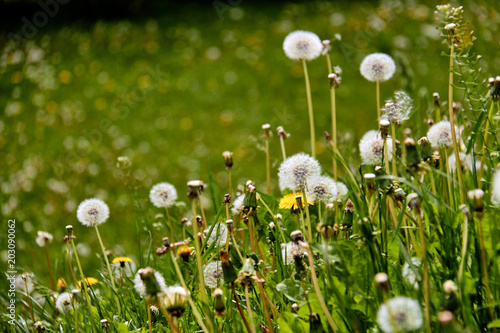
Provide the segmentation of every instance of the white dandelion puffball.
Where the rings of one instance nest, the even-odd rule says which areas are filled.
[[[169,207],[175,204],[175,202],[177,199],[177,192],[174,186],[168,183],[164,182],[155,185],[151,188],[149,196],[151,201],[156,207],[161,208]]]
[[[396,67],[393,59],[389,55],[382,53],[374,53],[365,57],[360,66],[360,70],[362,75],[368,80],[374,82],[383,82],[388,80],[392,77],[395,72]]]
[[[341,182],[336,182],[337,190],[337,199],[342,199],[346,197],[349,191],[349,190],[345,184]]]
[[[431,127],[427,133],[427,137],[431,144],[432,148],[437,149],[448,147],[453,145],[451,129],[451,125],[449,121],[444,121],[444,120],[435,124]],[[457,141],[458,139],[458,129],[455,125],[455,132],[457,135]]]
[[[282,243],[281,246],[282,251],[283,263],[286,265],[293,265],[294,263],[294,257],[293,252],[296,251],[300,256],[304,257],[308,255],[306,251],[300,246],[294,243],[294,242],[291,242],[287,243]]]
[[[22,277],[22,275],[18,275],[16,278],[16,283],[15,281],[16,288],[20,290],[25,293],[26,293],[26,286],[27,284],[27,289],[30,294],[33,292],[34,286],[34,285],[30,276],[29,275],[26,279],[26,282]]]
[[[109,218],[109,213],[110,213],[108,205],[103,201],[99,199],[94,198],[90,199],[87,199],[80,203],[77,210],[77,219],[84,225],[90,227],[102,224]]]
[[[245,196],[243,193],[242,195],[238,196],[233,202],[233,206],[231,209],[232,214],[234,215],[238,215],[241,210],[242,206],[243,208],[243,203]]]
[[[329,177],[319,176],[320,177],[315,177],[311,179],[308,183],[308,189],[307,193],[313,200],[315,202],[319,201],[325,203],[331,203],[337,199],[338,194],[338,190],[335,181]]]
[[[374,165],[380,164],[382,161],[384,145],[384,141],[379,132],[375,130],[370,130],[361,139],[359,144],[360,154],[363,164],[367,164]],[[392,140],[390,136],[388,136],[387,141],[387,148],[388,150],[389,162],[392,158]]]
[[[60,294],[57,298],[56,303],[56,307],[59,311],[63,313],[72,309],[72,303],[71,305],[72,298],[72,294],[68,292],[65,292]]]
[[[41,247],[45,247],[46,244],[52,242],[53,238],[53,237],[50,233],[42,231],[38,231],[37,234],[36,243]]]
[[[415,273],[411,268],[408,262],[404,262],[406,263],[403,265],[402,274],[403,278],[405,279],[408,284],[412,285],[415,289],[419,289],[419,285],[416,274]],[[412,265],[418,270],[421,264],[420,258],[414,257],[410,260],[412,261]]]
[[[287,57],[293,60],[305,60],[309,61],[314,59],[320,56],[323,48],[323,45],[319,37],[315,34],[311,32],[298,30],[291,33],[286,37],[283,44],[283,48]]]
[[[491,190],[492,194],[492,201],[497,204],[500,204],[500,169],[498,169],[495,173],[493,177],[493,181],[491,186],[492,186]]]
[[[396,92],[394,100],[390,100],[386,102],[385,106],[381,110],[381,115],[389,121],[396,124],[401,124],[408,119],[411,112],[413,108],[413,101],[407,93],[401,90]]]
[[[183,287],[175,285],[177,286],[170,286],[164,289],[163,292],[164,296],[162,300],[167,310],[174,308],[183,307],[188,299],[189,294]]]
[[[308,155],[303,153],[298,153],[288,158],[283,162],[281,163],[278,174],[279,180],[279,184],[281,191],[286,189],[297,190],[303,185],[309,183],[309,180],[320,175],[321,169],[319,162],[315,159]]]
[[[222,246],[226,244],[227,238],[227,227],[225,223],[223,223],[217,222],[212,230],[212,231],[208,237],[207,245],[211,245],[213,242],[217,241],[215,246]],[[210,230],[210,227],[203,231],[206,238]]]
[[[405,332],[418,330],[423,325],[423,319],[421,309],[418,301],[407,297],[396,297],[389,300],[379,308],[377,315],[377,322],[381,330],[386,333],[391,333],[396,331],[401,332]],[[394,324],[397,327],[393,327]]]
[[[205,283],[208,287],[212,289],[216,288],[224,283],[223,280],[223,276],[222,265],[221,261],[213,261],[205,265],[203,269],[203,272]]]
[[[141,277],[137,272],[134,279],[134,286],[137,293],[144,297],[147,295],[146,288],[146,286]],[[154,271],[154,276],[160,288],[160,290],[164,290],[166,287],[165,281],[162,275],[158,271]]]

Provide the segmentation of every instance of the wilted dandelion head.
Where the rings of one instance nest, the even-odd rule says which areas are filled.
[[[392,123],[401,124],[408,119],[411,112],[413,108],[413,101],[407,93],[401,90],[396,92],[395,93],[394,100],[390,100],[386,102],[385,106],[381,110],[381,115]]]
[[[245,198],[245,194],[240,194],[233,202],[233,206],[231,209],[231,211],[233,215],[237,215],[240,213],[243,206],[244,198]]]
[[[361,139],[359,144],[360,154],[363,164],[367,164],[374,165],[380,164],[382,161],[384,145],[384,141],[379,132],[375,130],[370,130]],[[389,135],[387,139],[387,145],[389,160],[393,159],[392,158],[392,140]]]
[[[161,300],[164,304],[166,309],[171,315],[175,317],[180,318],[184,312],[186,303],[189,295],[183,287],[179,286],[171,286],[163,289],[163,296]]]
[[[298,153],[288,158],[283,162],[281,163],[278,174],[280,189],[282,190],[287,189],[298,190],[302,186],[309,182],[309,180],[320,175],[321,169],[319,162],[315,159],[308,155],[303,153]]]
[[[419,329],[423,323],[422,313],[418,301],[407,297],[396,297],[389,300],[380,307],[377,314],[377,322],[381,330],[386,333],[414,331]]]
[[[418,281],[417,276],[410,266],[408,262],[404,262],[406,263],[403,265],[402,274],[403,278],[405,279],[408,284],[412,285],[415,289],[419,289],[419,285]],[[414,257],[410,260],[412,261],[412,265],[418,270],[421,264],[420,258]]]
[[[212,231],[208,237],[208,239],[207,244],[210,245],[214,242],[216,241],[216,246],[222,246],[226,244],[227,238],[227,226],[223,223],[217,222],[213,228]],[[206,238],[210,230],[210,227],[203,231]]]
[[[56,300],[56,307],[59,311],[63,313],[72,309],[72,294],[68,292],[64,292],[59,295]]]
[[[293,242],[290,242],[285,244],[285,243],[281,244],[283,263],[286,265],[293,265],[295,261],[294,260],[294,253],[299,256],[303,257],[307,256],[307,251],[297,244]]]
[[[444,120],[435,124],[431,127],[427,133],[427,137],[431,145],[434,149],[438,149],[448,147],[452,145],[453,143],[452,139],[451,126],[450,122]],[[458,129],[455,125],[455,133],[459,134],[458,133]]]
[[[169,207],[175,204],[175,202],[177,199],[177,192],[174,186],[168,183],[164,182],[155,185],[151,188],[150,193],[150,200],[156,207],[161,208]]]
[[[109,217],[109,208],[107,204],[103,201],[99,199],[93,198],[91,199],[87,199],[80,203],[77,210],[77,219],[84,225],[91,227],[104,223]]]
[[[212,261],[203,267],[203,272],[205,283],[208,287],[213,289],[219,287],[217,286],[223,285],[223,278],[222,263],[219,261]]]
[[[42,231],[38,231],[37,234],[36,243],[41,247],[43,247],[48,243],[52,242],[53,238],[53,237],[50,233]]]
[[[319,37],[315,34],[311,32],[298,30],[288,34],[284,41],[283,46],[286,56],[293,60],[304,60],[309,61],[314,59],[320,56],[323,49],[323,45]]]
[[[496,205],[500,204],[500,169],[498,169],[495,173],[493,179],[491,191],[492,191],[492,200]]]
[[[308,183],[308,193],[312,198],[314,202],[319,201],[325,203],[331,203],[337,199],[338,193],[337,187],[335,181],[329,177],[319,176],[320,177],[315,177],[311,179]]]
[[[368,80],[374,82],[383,82],[388,80],[392,77],[395,72],[396,67],[394,61],[389,55],[381,53],[374,53],[365,57],[360,66],[360,70],[362,75]]]
[[[148,294],[148,289],[146,283],[149,283],[149,281],[145,281],[141,275],[141,268],[136,274],[134,280],[134,285],[135,289],[141,296],[146,297]],[[153,278],[150,278],[151,283],[154,287],[150,289],[157,289],[156,292],[158,292],[162,290],[167,287],[166,286],[165,281],[162,275],[158,271],[154,271],[154,273]]]

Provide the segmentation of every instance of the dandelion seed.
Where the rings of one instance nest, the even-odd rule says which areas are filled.
[[[388,80],[392,77],[395,72],[396,67],[393,59],[389,55],[381,53],[374,53],[365,57],[360,66],[360,70],[362,75],[368,80],[374,82],[383,82]]]
[[[341,182],[336,182],[337,190],[337,199],[342,199],[346,197],[349,191],[349,190],[345,184]]]
[[[99,199],[93,198],[91,199],[87,199],[80,203],[77,210],[77,219],[84,225],[91,227],[104,223],[109,217],[109,208],[107,204],[103,201]]]
[[[308,184],[309,180],[320,175],[321,169],[319,162],[309,155],[303,153],[299,153],[288,158],[283,162],[281,163],[278,174],[281,192],[286,189],[299,190],[302,185]]]
[[[223,278],[222,263],[219,261],[213,261],[211,262],[210,262],[204,267],[203,272],[205,283],[209,288],[213,289],[218,287],[219,286],[224,284]]]
[[[234,215],[238,215],[243,207],[244,197],[245,199],[245,194],[241,194],[243,195],[239,195],[233,202],[233,206],[231,209],[232,214]]]
[[[314,59],[320,56],[323,49],[323,45],[319,37],[315,34],[311,32],[298,30],[291,33],[286,37],[283,44],[283,48],[287,57],[293,60],[304,60],[309,61]]]
[[[337,199],[338,194],[338,190],[336,184],[334,180],[328,177],[322,176],[312,178],[308,184],[308,193],[312,198],[315,203],[319,201],[325,203],[331,203]]]
[[[212,230],[212,231],[208,237],[208,239],[207,244],[210,245],[214,242],[216,241],[216,246],[223,246],[226,244],[227,238],[227,226],[223,223],[217,222]],[[206,238],[210,229],[211,228],[209,228],[205,230],[204,229],[204,234]]]
[[[413,108],[413,101],[406,92],[402,91],[396,91],[395,94],[394,100],[390,100],[386,102],[385,107],[381,109],[381,115],[392,123],[400,125],[401,124],[408,119],[411,112]]]
[[[36,239],[36,243],[41,247],[45,247],[47,243],[48,243],[52,242],[53,238],[53,237],[50,233],[42,231],[38,231],[37,233],[38,235]]]
[[[68,292],[65,292],[60,294],[57,298],[56,303],[56,307],[59,311],[63,313],[72,309],[72,294]]]
[[[412,285],[415,289],[419,289],[419,284],[417,279],[417,275],[415,273],[411,268],[408,262],[404,262],[406,263],[403,265],[402,274],[403,278],[407,281],[408,284]],[[419,258],[415,257],[411,258],[412,264],[417,270],[421,265],[421,262]]]
[[[407,297],[396,297],[389,300],[379,308],[377,315],[377,322],[381,330],[386,333],[414,331],[419,329],[423,323],[422,313],[418,301]]]
[[[151,188],[150,193],[150,199],[153,204],[154,205],[159,208],[165,208],[174,205],[177,199],[177,192],[174,186],[168,183],[164,182],[155,185]]]
[[[186,303],[188,299],[187,299],[189,295],[183,287],[179,286],[172,286],[165,288],[163,292],[163,296],[160,300],[163,302],[168,313],[175,317],[180,318],[184,312]]]
[[[427,137],[431,145],[434,149],[438,149],[452,146],[453,144],[451,130],[451,125],[449,121],[440,121],[432,126],[427,133]],[[455,131],[458,136],[458,129],[455,125]]]
[[[370,130],[361,139],[359,144],[360,154],[363,164],[376,165],[380,164],[382,161],[384,145],[384,140],[381,136],[380,133],[374,130]],[[392,158],[392,140],[390,136],[388,136],[387,141],[387,148],[388,150],[389,162]]]

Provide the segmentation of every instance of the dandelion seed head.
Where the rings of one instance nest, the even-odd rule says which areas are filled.
[[[315,159],[308,155],[303,153],[299,153],[288,158],[283,162],[281,163],[278,174],[280,189],[282,190],[287,189],[298,190],[303,185],[309,183],[309,180],[320,175],[321,169],[319,162]]]
[[[342,199],[346,197],[349,191],[349,190],[345,184],[341,182],[336,182],[337,192],[337,199]]]
[[[388,80],[392,77],[395,72],[396,67],[394,61],[389,55],[381,53],[374,53],[365,57],[360,66],[360,70],[362,75],[368,80],[374,82],[383,82]]]
[[[297,254],[298,255],[303,257],[307,255],[307,253],[302,247],[297,244],[293,242],[290,242],[285,244],[285,243],[281,244],[283,263],[286,265],[293,265],[294,263],[294,254],[292,253],[296,252]]]
[[[56,307],[59,311],[63,313],[72,309],[71,301],[72,299],[72,294],[68,292],[65,292],[60,294],[57,298],[56,303]]]
[[[498,169],[495,173],[493,177],[492,188],[491,187],[492,195],[492,200],[496,205],[500,204],[500,169]]]
[[[149,194],[151,202],[157,207],[160,208],[165,208],[174,205],[177,199],[177,192],[174,186],[168,183],[165,182],[154,185],[151,189]]]
[[[423,323],[422,313],[418,301],[407,297],[396,297],[389,300],[379,308],[377,315],[377,322],[381,330],[386,333],[390,333],[394,332],[393,321],[396,326],[397,331],[401,332],[414,331],[419,329]]]
[[[227,226],[223,223],[217,222],[212,230],[212,231],[208,237],[207,245],[211,245],[213,242],[217,241],[215,246],[222,246],[226,244],[227,238]],[[203,231],[206,238],[210,230],[210,227]]]
[[[408,262],[404,262],[406,263],[403,265],[402,274],[403,278],[407,281],[408,284],[412,285],[415,289],[419,289],[419,285],[416,274],[415,273],[411,268]],[[421,263],[420,259],[416,257],[411,258],[412,264],[417,270],[420,267]]]
[[[187,303],[187,298],[189,294],[183,287],[179,286],[171,286],[163,289],[163,296],[161,299],[164,304],[166,309],[171,315],[175,317],[180,318],[184,312],[185,308],[185,304]]]
[[[314,202],[319,201],[325,203],[331,203],[337,199],[338,194],[338,190],[335,181],[329,177],[322,176],[318,176],[311,179],[308,183],[308,195],[310,195]]]
[[[386,102],[385,107],[381,109],[381,115],[389,121],[396,124],[401,124],[408,119],[411,112],[413,108],[413,101],[406,92],[402,90],[395,92],[394,100],[390,100]]]
[[[146,286],[139,273],[139,272],[135,274],[134,282],[134,286],[137,293],[144,297],[147,296]],[[161,290],[162,290],[167,287],[166,286],[165,281],[162,275],[158,271],[154,271],[154,276]]]
[[[212,261],[203,267],[203,272],[205,283],[208,287],[212,289],[216,288],[224,283],[223,280],[223,276],[222,265],[221,261]]]
[[[452,139],[451,126],[450,122],[444,120],[435,124],[431,127],[427,133],[427,137],[433,149],[438,149],[451,146],[453,143]],[[458,129],[455,125],[455,132],[458,136]]]
[[[361,139],[359,144],[360,154],[363,164],[367,164],[374,165],[380,164],[382,161],[384,145],[384,141],[379,132],[375,130],[370,130]],[[389,162],[392,158],[392,140],[389,135],[387,139],[387,146],[389,158]]]
[[[238,215],[242,209],[245,196],[245,194],[240,194],[233,202],[233,206],[231,209],[232,214],[234,215]]]
[[[283,44],[283,48],[285,53],[287,57],[293,60],[304,60],[309,61],[314,59],[320,56],[323,49],[323,45],[319,37],[315,34],[311,32],[298,30],[291,33],[286,37]]]
[[[45,247],[46,244],[52,242],[53,238],[53,237],[50,233],[42,231],[38,231],[37,234],[36,243],[41,247]]]
[[[86,226],[91,227],[104,223],[109,217],[109,213],[110,213],[108,205],[103,201],[99,199],[93,198],[91,199],[87,199],[80,203],[77,210],[77,218],[82,224]]]

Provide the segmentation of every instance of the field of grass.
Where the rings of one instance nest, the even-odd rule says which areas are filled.
[[[388,296],[405,295],[426,302],[422,267],[414,268],[410,258],[422,256],[421,244],[409,239],[408,229],[422,242],[416,213],[405,219],[405,200],[391,217],[385,177],[377,178],[377,194],[370,194],[362,174],[374,170],[360,164],[358,142],[367,130],[378,130],[375,84],[363,78],[358,66],[368,53],[381,52],[391,55],[397,67],[393,79],[381,83],[380,100],[392,99],[395,90],[405,90],[415,102],[410,119],[397,128],[397,138],[403,142],[403,130],[408,128],[416,142],[429,130],[428,118],[436,120],[433,92],[441,96],[441,116],[448,115],[449,50],[434,19],[434,1],[330,2],[216,2],[172,6],[156,4],[145,13],[127,18],[64,20],[64,13],[28,40],[17,44],[5,37],[11,31],[21,34],[22,19],[13,18],[0,29],[0,176],[2,229],[0,270],[8,271],[7,220],[16,220],[16,270],[34,273],[37,293],[49,296],[50,279],[45,250],[35,243],[38,229],[51,233],[55,240],[47,246],[54,281],[63,277],[70,285],[73,279],[67,262],[66,225],[72,224],[83,272],[101,281],[92,297],[92,311],[83,300],[80,323],[81,331],[91,331],[90,316],[107,318],[118,332],[148,330],[146,302],[131,289],[136,270],[149,266],[162,273],[168,285],[180,283],[169,254],[159,257],[154,253],[170,230],[164,209],[154,207],[149,198],[150,187],[163,181],[175,185],[179,199],[169,210],[175,233],[172,243],[189,237],[193,249],[192,229],[183,234],[182,217],[191,218],[191,203],[186,182],[200,178],[205,184],[202,200],[207,225],[227,220],[222,198],[228,191],[228,173],[221,153],[231,150],[234,165],[231,171],[233,200],[238,186],[253,180],[260,198],[253,231],[238,222],[240,248],[244,256],[255,252],[261,260],[256,269],[265,279],[265,293],[255,281],[251,293],[254,322],[270,326],[266,313],[270,313],[276,330],[307,331],[311,323],[309,309],[320,314],[322,324],[310,331],[331,330],[314,285],[307,256],[305,273],[273,256],[307,218],[278,207],[282,195],[277,174],[283,159],[276,127],[281,125],[290,135],[285,142],[288,157],[300,152],[310,153],[308,110],[302,63],[288,59],[283,52],[283,39],[294,30],[309,30],[330,41],[332,65],[342,67],[342,81],[336,92],[339,180],[346,184],[350,193],[339,200],[334,222],[341,224],[347,197],[355,203],[354,228],[336,232],[324,257],[322,235],[313,228],[314,239],[306,238],[314,252],[321,289],[340,332],[377,330],[376,313]],[[447,308],[442,283],[451,279],[458,285],[461,308],[453,311],[453,333],[466,326],[473,332],[487,331],[487,325],[499,316],[500,282],[497,238],[500,234],[489,188],[498,160],[496,132],[498,106],[492,116],[483,183],[484,199],[488,208],[484,221],[491,292],[485,289],[479,231],[471,231],[465,264],[462,255],[463,199],[459,193],[478,188],[479,170],[464,171],[463,185],[454,173],[451,177],[438,167],[429,172],[419,168],[417,176],[405,159],[398,162],[396,187],[421,195],[430,265],[432,332],[440,330],[439,313]],[[500,18],[496,1],[464,2],[465,18],[477,38],[471,50],[457,58],[453,101],[463,104],[456,121],[465,128],[462,151],[481,160],[486,115],[490,106],[487,79],[499,75]],[[322,133],[331,130],[329,70],[324,55],[308,63],[315,119],[317,159],[326,175],[332,172],[332,150]],[[110,219],[99,228],[105,246],[113,252],[109,257],[126,256],[133,260],[125,274],[114,266],[121,307],[115,305],[108,272],[95,231],[77,222],[76,211],[81,201],[97,196],[109,205]],[[178,261],[204,321],[226,332],[246,330],[243,321],[231,298],[233,289],[225,287],[226,321],[214,317],[212,292],[197,291],[199,259],[192,255],[188,264]],[[53,331],[73,331],[78,313],[60,313],[57,320],[50,295],[43,307],[34,312]],[[265,137],[261,125],[269,123],[273,134],[270,141],[271,193],[267,194]],[[179,322],[182,332],[191,332],[200,329],[189,304]],[[373,287],[373,276],[380,271],[389,274],[392,290],[386,294]],[[268,223],[282,213],[285,236],[275,231],[276,242],[269,241]],[[17,313],[29,328],[31,319],[26,299],[20,292]],[[416,272],[417,289],[401,275],[405,263]],[[313,227],[321,221],[321,203],[310,206]],[[213,245],[203,252],[203,263],[220,253]],[[229,252],[239,271],[243,266],[233,243]],[[168,325],[160,311],[155,328],[158,333]],[[244,289],[238,288],[238,295],[248,320]],[[1,280],[3,302],[7,301],[8,280]],[[460,263],[466,266],[463,281],[456,281]],[[438,195],[431,193],[431,174],[435,174]],[[130,166],[119,166],[119,156],[129,158]],[[289,309],[294,301],[301,306],[297,314]],[[293,273],[307,282],[302,285],[289,276]],[[209,314],[200,299],[206,293]],[[271,304],[275,304],[281,316],[277,319]],[[253,249],[253,240],[260,244],[260,252]],[[231,217],[239,222],[241,213]],[[74,273],[79,274],[73,258]],[[491,327],[500,327],[498,320]]]

